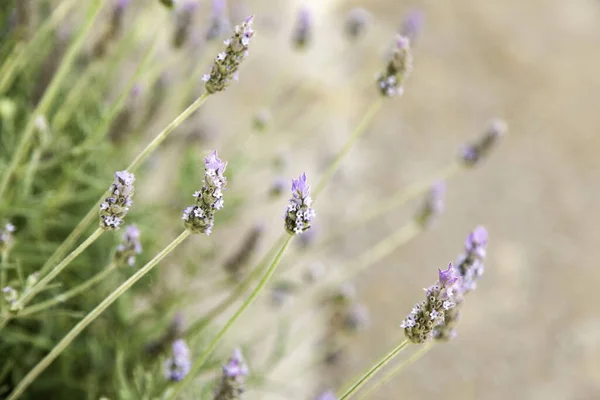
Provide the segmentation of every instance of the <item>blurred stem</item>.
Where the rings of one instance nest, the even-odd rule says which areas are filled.
[[[34,135],[35,131],[35,120],[40,115],[45,116],[48,112],[59,91],[61,85],[67,76],[76,57],[85,40],[85,39],[102,7],[103,1],[99,0],[91,0],[91,4],[89,8],[87,16],[77,35],[69,47],[65,56],[52,80],[34,111],[33,111],[23,132],[19,143],[13,154],[11,161],[0,182],[0,199],[5,199],[5,193],[8,187],[12,177],[19,164],[29,149],[30,142]]]
[[[382,359],[371,368],[362,376],[349,388],[339,397],[339,400],[344,400],[348,399],[367,382],[380,370],[384,367],[400,353],[410,342],[406,339],[396,347]]]
[[[26,308],[19,312],[18,317],[25,316],[37,313],[47,309],[57,304],[63,303],[85,291],[103,280],[115,270],[117,266],[113,261],[111,263],[89,279],[75,287],[48,300],[38,303]]]
[[[419,350],[415,352],[412,356],[405,360],[401,362],[391,371],[386,375],[382,378],[377,381],[373,386],[367,389],[363,396],[361,396],[360,400],[364,400],[368,398],[376,392],[391,379],[399,373],[406,367],[419,360],[423,356],[432,348],[434,343],[431,341],[422,346],[419,346]]]
[[[7,275],[8,261],[10,249],[6,248],[2,253],[1,257],[0,270],[0,292],[4,288],[7,282]],[[3,310],[5,303],[4,299],[0,299],[0,315],[2,315],[1,311]],[[0,330],[4,325],[5,324],[0,324]]]
[[[193,364],[190,371],[182,381],[174,387],[173,391],[166,393],[166,399],[171,399],[178,395],[186,384],[190,383],[194,379],[197,372],[205,363],[216,347],[219,342],[242,314],[255,300],[271,278],[282,259],[285,252],[289,246],[294,236],[288,234],[287,238],[261,280],[257,286],[243,304],[227,322],[215,337],[201,355]]]
[[[163,259],[190,235],[189,231],[185,230],[150,261],[145,266],[140,269],[110,294],[95,308],[91,311],[41,360],[18,384],[7,400],[15,400],[20,397],[34,380],[61,354],[80,333],[111,305],[124,293],[148,273]]]
[[[18,44],[9,57],[2,65],[0,72],[0,94],[4,94],[11,84],[16,74],[22,70],[22,66],[27,65],[28,57],[35,53],[38,49],[42,42],[46,40],[51,33],[63,20],[72,7],[78,3],[76,0],[66,0],[59,4],[53,12],[36,31],[33,37],[25,44]]]
[[[337,170],[342,162],[358,139],[365,133],[366,129],[383,104],[384,98],[380,96],[368,109],[355,129],[326,171],[312,193],[312,196],[315,200],[329,182],[334,174]]]
[[[104,231],[102,228],[97,228],[87,239],[74,250],[61,262],[57,265],[46,275],[29,290],[22,295],[18,302],[20,307],[24,307],[34,296],[42,290],[59,274],[78,256],[93,243],[97,240]]]

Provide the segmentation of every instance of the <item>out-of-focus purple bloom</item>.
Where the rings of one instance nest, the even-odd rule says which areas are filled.
[[[410,46],[410,40],[407,36],[398,35],[396,39],[396,46],[389,62],[384,72],[380,74],[377,79],[377,84],[382,95],[386,97],[401,96],[403,93],[403,85],[406,78],[410,73],[412,69],[412,54]]]
[[[195,0],[185,0],[177,9],[176,13],[175,32],[173,38],[173,45],[176,49],[182,47],[186,42],[190,36],[194,14],[198,7],[199,3]]]
[[[424,15],[420,10],[414,10],[410,11],[405,17],[402,23],[400,30],[400,34],[403,36],[408,37],[413,45],[416,40],[423,27]]]
[[[312,200],[310,196],[310,185],[307,184],[307,178],[305,173],[300,175],[299,179],[292,179],[292,196],[288,204],[285,215],[285,228],[288,233],[297,235],[310,229],[312,220],[316,215],[313,209],[311,208]]]
[[[132,197],[134,193],[134,188],[133,183],[135,179],[134,175],[126,171],[119,171],[115,173],[115,179],[109,190],[111,193],[100,205],[100,227],[106,230],[116,230],[120,227],[132,204]]]
[[[191,364],[190,351],[187,345],[183,339],[177,339],[172,344],[172,353],[170,358],[165,361],[164,366],[164,370],[165,378],[172,381],[180,381],[188,374],[191,368]]]
[[[286,185],[286,181],[283,178],[279,177],[273,181],[269,190],[269,195],[272,197],[277,197],[281,195],[285,189]]]
[[[232,37],[224,41],[226,48],[223,52],[219,53],[216,57],[210,73],[203,76],[203,80],[205,83],[205,87],[208,93],[213,93],[225,90],[230,84],[232,80],[237,80],[237,73],[240,65],[243,60],[248,54],[248,50],[251,40],[254,35],[254,30],[252,29],[253,15],[234,28],[234,33]]]
[[[241,400],[241,397],[245,390],[245,379],[249,372],[247,365],[240,350],[236,349],[226,365],[223,366],[223,372],[220,383],[215,390],[213,400]]]
[[[131,0],[114,0],[110,22],[106,26],[102,34],[94,46],[93,52],[95,57],[101,57],[105,54],[108,47],[119,35],[121,33],[123,26],[123,20],[125,11]]]
[[[346,16],[345,27],[345,32],[348,38],[354,40],[364,35],[365,32],[372,18],[371,14],[365,9],[360,7],[357,7],[350,10]]]
[[[336,400],[337,398],[334,392],[330,390],[329,390],[319,394],[316,398],[315,396],[315,400]]]
[[[460,158],[464,166],[468,167],[472,167],[478,164],[481,160],[485,158],[501,137],[505,135],[507,131],[507,124],[502,120],[496,119],[491,121],[488,128],[484,133],[481,138],[474,142],[464,146],[461,150],[460,154]]]
[[[344,319],[343,321],[345,329],[351,333],[359,332],[367,328],[370,322],[369,310],[364,304],[356,303],[352,303],[345,312]]]
[[[309,44],[312,39],[313,20],[311,12],[307,7],[302,7],[299,11],[297,17],[295,26],[293,30],[292,38],[292,42],[295,48],[299,49],[303,49]]]
[[[424,203],[416,217],[416,221],[424,228],[430,227],[435,220],[444,210],[444,200],[446,189],[445,182],[441,181],[433,185],[428,193]]]
[[[223,194],[227,181],[224,173],[227,163],[219,159],[216,151],[214,151],[205,158],[205,173],[204,184],[201,190],[194,193],[193,197],[196,197],[196,205],[187,207],[184,211],[182,219],[184,220],[185,227],[193,233],[203,233],[210,234],[214,223],[214,213],[223,207]]]
[[[142,248],[140,240],[140,232],[135,223],[127,226],[123,235],[121,243],[117,246],[114,258],[116,264],[120,266],[123,265],[133,266],[135,263],[135,256],[142,252]]]
[[[229,29],[230,24],[227,18],[226,13],[226,0],[212,0],[212,14],[211,18],[210,25],[206,33],[206,40],[210,41],[219,37]]]
[[[259,246],[260,242],[265,230],[264,224],[255,224],[250,230],[239,248],[224,264],[224,268],[234,280],[240,280],[243,276],[249,262]]]

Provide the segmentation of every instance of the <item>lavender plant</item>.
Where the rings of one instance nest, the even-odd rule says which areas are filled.
[[[252,15],[231,29],[229,23],[240,6],[214,0],[210,15],[199,12],[200,3],[192,0],[143,2],[126,0],[90,1],[84,7],[75,0],[8,3],[0,55],[0,291],[0,399],[73,398],[137,399],[210,398],[216,400],[261,398],[263,391],[277,387],[271,378],[294,352],[291,337],[305,312],[316,313],[327,321],[306,326],[321,340],[333,340],[331,349],[316,348],[313,369],[369,328],[369,313],[365,304],[347,290],[349,281],[426,229],[432,228],[443,210],[444,184],[435,183],[483,162],[507,127],[495,120],[481,138],[465,146],[451,165],[382,201],[373,203],[354,219],[337,221],[335,229],[314,234],[315,206],[359,139],[365,134],[385,101],[402,94],[412,67],[412,46],[421,28],[421,14],[408,15],[382,72],[370,81],[371,102],[330,162],[321,169],[308,162],[313,190],[305,173],[285,184],[289,165],[271,166],[277,138],[293,151],[304,145],[287,135],[272,136],[282,129],[273,120],[295,130],[302,121],[283,119],[278,108],[251,110],[256,119],[241,130],[258,131],[247,140],[234,140],[233,146],[218,146],[229,162],[221,160],[209,138],[189,135],[225,105],[232,122],[242,121],[238,104],[253,76],[237,77],[255,36]],[[339,398],[348,398],[410,343],[442,342],[454,337],[462,304],[482,274],[488,232],[478,227],[468,238],[463,256],[452,266],[438,272],[438,280],[402,323],[406,339]],[[412,219],[338,267],[323,255],[328,246],[419,195],[425,200]],[[291,23],[292,49],[303,49],[319,40],[312,12],[302,7]],[[338,28],[352,50],[375,17],[361,7],[353,9]],[[332,391],[318,393],[315,388],[334,386],[329,382],[316,382],[301,392],[291,388],[282,398],[336,399]],[[227,89],[221,104],[198,113],[208,100]],[[263,350],[277,330],[277,345],[267,357]],[[258,17],[256,23],[268,41],[267,18]],[[318,215],[328,215],[332,207],[323,201]],[[274,78],[272,90],[287,93]],[[213,142],[229,143],[215,132]],[[228,35],[220,51],[216,39]],[[249,63],[261,62],[259,51]],[[303,102],[289,100],[291,109]],[[192,322],[185,328],[182,315]],[[302,333],[300,341],[314,338]],[[266,251],[258,244],[269,241]],[[334,67],[342,62],[333,56]],[[289,194],[286,205],[280,197]]]

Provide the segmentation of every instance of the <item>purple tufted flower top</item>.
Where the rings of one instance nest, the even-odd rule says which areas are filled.
[[[418,35],[422,29],[424,17],[423,13],[419,10],[414,9],[410,11],[405,17],[401,26],[400,31],[401,35],[409,38],[413,42],[415,41]]]
[[[133,183],[135,179],[134,175],[126,171],[119,171],[115,173],[115,178],[114,182],[109,189],[111,193],[100,205],[100,227],[106,230],[114,230],[119,229],[132,204],[132,198],[134,191]]]
[[[245,379],[248,374],[248,368],[240,350],[236,349],[226,365],[223,366],[223,373],[219,384],[215,389],[213,399],[216,400],[241,400],[243,394],[245,390]]]
[[[239,349],[235,349],[233,354],[226,365],[223,368],[223,374],[228,377],[233,378],[240,376],[248,376],[248,368],[241,352]]]
[[[164,368],[164,372],[166,379],[173,381],[180,381],[188,374],[191,368],[190,350],[183,339],[177,339],[172,344],[172,353],[170,358],[165,361]]]
[[[292,179],[292,185],[291,187],[292,195],[287,207],[285,217],[285,227],[289,234],[299,234],[310,229],[312,220],[316,214],[312,208],[311,209],[312,200],[310,196],[310,186],[307,182],[307,178],[305,173],[302,173],[298,179]]]
[[[397,35],[394,51],[388,63],[384,72],[380,73],[377,79],[377,84],[382,96],[387,97],[401,96],[403,93],[403,85],[406,78],[410,73],[412,69],[412,54],[410,46],[410,40],[407,36]]]

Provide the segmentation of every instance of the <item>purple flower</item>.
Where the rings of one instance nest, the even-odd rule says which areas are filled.
[[[334,392],[330,390],[328,390],[318,395],[315,399],[316,400],[336,400],[337,398]]]
[[[422,29],[424,17],[423,13],[419,10],[414,9],[410,11],[405,17],[401,26],[400,31],[401,35],[409,38],[412,43],[415,42],[418,35]]]
[[[384,72],[380,74],[377,79],[377,84],[382,95],[386,97],[401,96],[403,92],[403,86],[405,79],[410,73],[412,69],[412,55],[410,47],[410,40],[407,36],[398,35],[396,39],[396,45],[391,58]]]
[[[134,193],[134,188],[133,183],[135,179],[133,174],[126,171],[120,171],[115,173],[115,179],[109,190],[111,193],[100,205],[100,227],[106,230],[116,230],[120,227],[132,204],[132,197]]]
[[[417,215],[416,220],[423,228],[431,226],[436,217],[442,213],[444,209],[444,198],[446,190],[446,184],[441,180],[432,186],[421,209]]]
[[[249,372],[241,351],[236,349],[226,365],[223,366],[223,372],[220,383],[215,390],[213,400],[241,400],[241,397],[245,390],[245,379]]]
[[[224,41],[226,48],[223,52],[217,55],[209,75],[203,78],[207,92],[212,94],[226,89],[230,84],[232,80],[236,80],[239,66],[243,60],[248,54],[248,50],[251,40],[254,35],[252,27],[253,15],[234,28],[234,33],[232,37]]]
[[[310,11],[307,7],[303,7],[299,10],[298,14],[292,37],[292,41],[294,45],[297,49],[302,49],[306,47],[310,41],[312,37],[312,15]]]
[[[507,126],[505,122],[499,119],[490,121],[488,129],[484,133],[481,138],[474,142],[464,146],[461,150],[460,154],[460,158],[464,166],[468,167],[472,167],[478,164],[482,159],[486,157],[498,141],[498,139],[505,135],[507,131]]]
[[[187,207],[184,211],[182,219],[184,220],[185,227],[193,233],[203,233],[210,234],[214,223],[214,213],[223,207],[223,194],[227,181],[224,173],[227,163],[219,159],[216,151],[214,151],[205,158],[205,175],[202,189],[192,194],[196,199],[196,205]]]
[[[314,211],[310,206],[312,202],[310,195],[310,185],[307,184],[307,178],[305,173],[300,175],[299,179],[292,179],[292,188],[291,186],[292,195],[287,207],[285,217],[285,228],[289,234],[299,234],[310,229],[312,220],[316,215]]]
[[[206,40],[210,41],[219,37],[228,29],[230,24],[226,16],[226,0],[212,0],[212,14],[210,24],[208,29],[206,33]]]
[[[356,7],[349,11],[346,17],[345,27],[345,31],[348,38],[354,40],[364,35],[368,25],[372,18],[371,14],[365,9],[360,7]]]
[[[116,265],[124,265],[133,266],[135,263],[135,256],[143,251],[140,241],[140,232],[136,225],[132,224],[127,226],[122,237],[122,242],[117,246],[114,258]]]
[[[165,361],[164,366],[164,374],[166,379],[173,381],[180,381],[188,374],[191,368],[190,350],[184,340],[179,339],[172,342],[172,353],[170,358]]]

